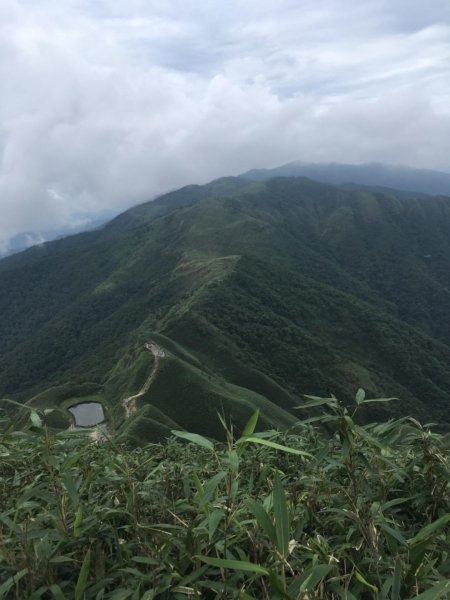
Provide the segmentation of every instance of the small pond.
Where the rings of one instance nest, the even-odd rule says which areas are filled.
[[[104,421],[105,417],[102,404],[95,402],[86,402],[71,406],[68,410],[74,415],[76,426],[87,427],[96,425]]]

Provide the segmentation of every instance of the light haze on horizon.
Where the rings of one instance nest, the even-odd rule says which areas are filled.
[[[0,7],[0,71],[3,91],[0,96],[0,253],[12,237],[26,231],[40,232],[86,225],[100,213],[117,212],[166,191],[190,183],[201,183],[223,175],[234,175],[252,168],[270,167],[296,160],[307,162],[379,162],[450,171],[450,2],[441,0],[426,4],[417,0],[368,0],[357,5],[349,0],[234,0],[207,3],[197,0],[171,1],[68,0],[60,3],[48,0],[2,0]]]

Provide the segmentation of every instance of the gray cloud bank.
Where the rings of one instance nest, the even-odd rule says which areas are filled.
[[[16,233],[80,226],[101,212],[119,210],[180,185],[295,160],[352,162],[379,161],[450,171],[450,9],[447,0],[434,0],[431,6],[417,0],[369,0],[359,5],[349,0],[234,0],[205,3],[198,0],[153,1],[79,0],[1,0],[0,11],[0,251]]]

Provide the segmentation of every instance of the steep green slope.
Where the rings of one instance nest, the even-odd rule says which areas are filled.
[[[238,427],[247,422],[253,412],[257,409],[261,410],[262,417],[261,426],[267,428],[288,428],[296,423],[296,418],[254,391],[228,383],[224,380],[186,362],[171,354],[162,360],[158,373],[148,392],[138,399],[136,415],[129,418],[118,431],[135,441],[136,436],[143,437],[139,432],[143,429],[142,420],[154,415],[153,419],[163,426],[179,429],[180,425],[184,428],[217,438],[223,437],[223,429],[217,415],[224,413]],[[171,425],[167,425],[159,416],[164,415]],[[144,431],[147,436],[149,424],[145,424]]]
[[[99,385],[118,427],[132,431],[141,440],[149,432],[158,438],[174,424],[203,432],[212,426],[212,413],[221,407],[242,423],[251,408],[261,406],[266,426],[289,426],[287,414],[303,393],[348,395],[361,385],[374,394],[394,393],[403,399],[392,409],[397,416],[407,413],[448,426],[450,393],[450,319],[448,314],[450,281],[450,198],[410,199],[364,190],[335,188],[303,179],[277,178],[261,184],[229,178],[203,186],[191,186],[123,214],[101,231],[76,236],[0,261],[0,395],[26,399],[56,385],[91,383]],[[170,352],[147,395],[139,399],[137,414],[125,423],[121,399],[138,391],[148,373],[148,356],[142,357],[142,343],[151,336]],[[379,408],[376,418],[388,415]]]
[[[361,386],[374,395],[396,394],[401,400],[388,408],[379,407],[369,416],[383,418],[413,413],[427,420],[448,421],[450,396],[448,364],[450,355],[448,347],[374,306],[324,284],[261,262],[243,259],[227,284],[214,289],[199,307],[171,326],[169,335],[186,345],[194,340],[198,347],[207,349],[203,360],[211,362],[211,357],[215,355],[215,368],[220,369],[220,358],[232,353],[232,346],[238,350],[238,362],[268,375],[291,393],[324,394],[336,393],[342,397],[350,397],[357,387]],[[246,382],[245,376],[227,359],[222,371],[231,381]],[[277,397],[266,390],[267,396],[277,402]]]

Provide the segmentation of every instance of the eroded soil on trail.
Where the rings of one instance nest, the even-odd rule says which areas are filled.
[[[137,407],[136,400],[147,392],[155,378],[159,368],[159,359],[165,356],[165,351],[157,344],[151,341],[144,344],[145,349],[150,352],[155,356],[155,360],[149,376],[139,392],[122,400],[122,405],[125,411],[126,418],[128,418],[136,413]]]

